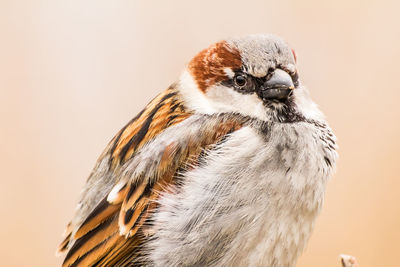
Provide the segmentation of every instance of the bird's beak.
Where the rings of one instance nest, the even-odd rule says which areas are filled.
[[[295,87],[292,79],[290,75],[285,71],[281,69],[275,69],[271,76],[263,85],[257,93],[258,95],[263,101],[272,100],[284,101],[291,95],[292,91]]]

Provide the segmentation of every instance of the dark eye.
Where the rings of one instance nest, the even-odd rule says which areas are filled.
[[[242,87],[246,85],[247,81],[247,77],[245,75],[241,74],[238,75],[234,77],[234,81],[237,86]]]

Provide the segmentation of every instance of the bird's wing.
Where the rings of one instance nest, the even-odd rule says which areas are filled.
[[[90,211],[82,215],[82,211],[86,206],[90,206],[90,202],[83,197],[80,204],[77,215],[81,220],[67,226],[66,237],[59,247],[59,251],[68,251],[62,266],[125,266],[139,260],[142,255],[141,245],[150,233],[150,215],[157,206],[157,200],[161,192],[168,190],[177,182],[176,176],[177,172],[196,166],[198,159],[206,149],[210,149],[228,134],[242,127],[249,120],[238,115],[224,114],[210,116],[204,115],[193,115],[185,110],[179,95],[175,89],[170,88],[151,102],[140,114],[118,133],[108,146],[100,158],[92,174],[87,183],[86,191],[99,194],[99,199]],[[109,188],[104,194],[98,188]],[[103,182],[112,186],[101,186]]]

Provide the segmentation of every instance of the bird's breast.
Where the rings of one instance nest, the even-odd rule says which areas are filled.
[[[334,167],[336,156],[334,149],[334,138],[327,126],[303,122],[287,124],[272,124],[265,128],[245,127],[233,133],[224,141],[206,155],[202,164],[185,173],[183,178],[184,184],[173,193],[164,195],[160,200],[160,210],[154,216],[156,238],[150,244],[152,251],[152,259],[157,265],[174,266],[183,263],[187,265],[199,265],[228,266],[236,265],[265,266],[292,266],[304,247],[312,230],[314,220],[322,205],[326,182]]]

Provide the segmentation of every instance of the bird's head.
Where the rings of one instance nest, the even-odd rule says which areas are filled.
[[[296,56],[293,50],[279,37],[272,35],[250,35],[242,37],[229,39],[212,45],[195,56],[190,62],[180,78],[180,89],[189,107],[196,111],[209,114],[225,112],[234,112],[264,120],[290,121],[302,117],[319,117],[320,113],[315,105],[308,96],[307,91],[301,85],[296,66]]]

